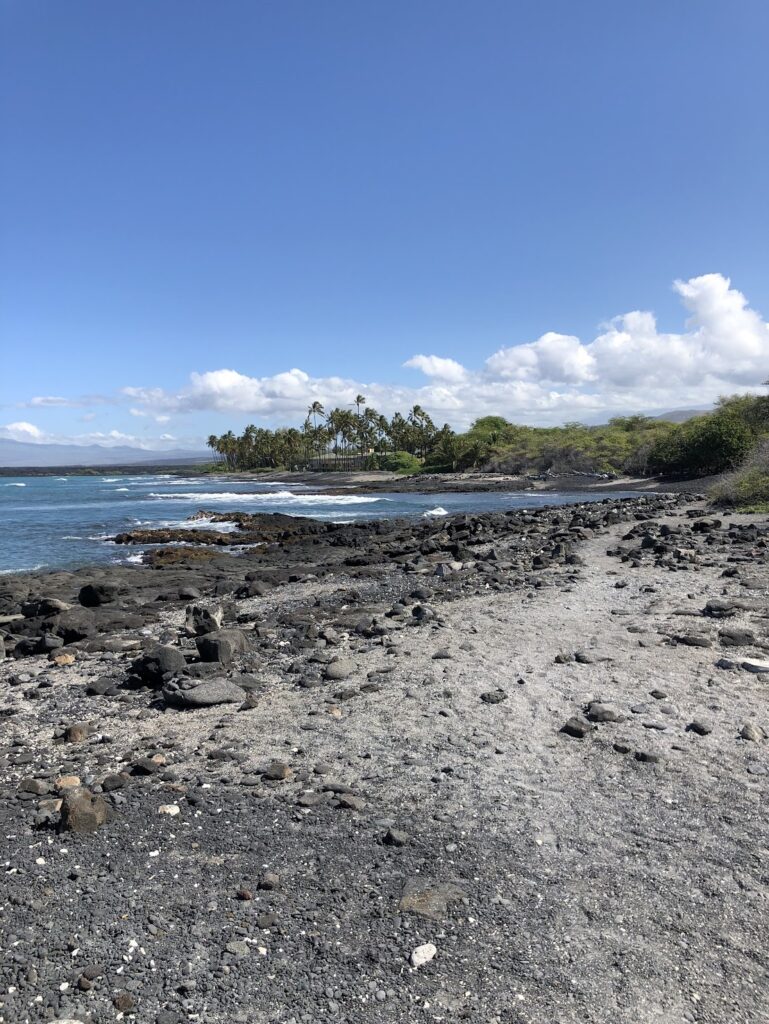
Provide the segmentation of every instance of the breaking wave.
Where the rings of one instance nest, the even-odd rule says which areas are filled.
[[[298,495],[290,491],[279,491],[264,494],[225,492],[151,492],[148,497],[157,500],[171,500],[192,501],[200,503],[209,502],[236,502],[279,503],[298,506],[309,505],[345,505],[366,504],[391,500],[386,498],[357,495],[336,495],[316,494]]]

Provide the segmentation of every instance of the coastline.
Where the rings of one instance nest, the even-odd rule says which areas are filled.
[[[0,766],[0,806],[8,864],[5,926],[19,938],[19,958],[4,965],[0,1017],[19,1021],[34,992],[56,1017],[102,1019],[122,993],[140,1020],[186,1020],[196,1013],[212,1024],[232,1024],[257,971],[265,1021],[304,1014],[409,1024],[450,1016],[513,1021],[523,1005],[531,1024],[673,1019],[695,994],[704,1019],[725,1020],[738,1001],[747,1019],[761,1019],[765,990],[744,980],[768,972],[757,848],[769,842],[762,806],[767,776],[764,677],[755,667],[765,660],[764,618],[769,612],[769,527],[766,516],[713,515],[687,496],[643,496],[618,501],[590,505],[348,525],[260,516],[263,546],[237,558],[221,550],[172,548],[152,567],[95,568],[3,579],[2,629],[21,638],[22,648],[0,662],[0,713],[11,728]],[[53,914],[54,928],[45,959],[27,941]],[[428,967],[414,968],[412,952],[430,942],[437,951]],[[40,983],[22,980],[33,965]]]

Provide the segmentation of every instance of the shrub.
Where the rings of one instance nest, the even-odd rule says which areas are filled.
[[[378,457],[379,468],[383,470],[407,474],[416,473],[420,471],[422,464],[416,456],[404,451],[397,451],[393,453],[384,454]]]
[[[764,440],[741,468],[725,477],[712,488],[711,496],[717,504],[741,507],[769,504],[769,440]]]
[[[719,412],[714,414],[694,418],[684,423],[668,434],[659,438],[652,447],[649,457],[649,465],[653,472],[667,475],[708,476],[733,469],[747,457],[754,443],[754,435],[745,422],[730,412]]]

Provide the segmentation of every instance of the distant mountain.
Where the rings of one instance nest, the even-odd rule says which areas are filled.
[[[89,466],[125,466],[145,464],[162,465],[194,463],[211,460],[211,453],[182,450],[150,451],[127,446],[111,447],[96,444],[85,445],[32,443],[0,439],[0,467],[35,468]]]
[[[653,418],[657,420],[667,421],[675,423],[681,423],[697,416],[701,416],[713,411],[713,408],[707,409],[679,409],[657,415]]]

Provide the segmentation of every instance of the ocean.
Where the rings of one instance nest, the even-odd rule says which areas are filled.
[[[139,562],[142,549],[113,544],[109,537],[135,527],[212,527],[206,520],[185,521],[199,510],[218,511],[278,512],[336,522],[352,522],[376,518],[432,516],[600,500],[608,494],[533,493],[391,493],[330,495],[308,486],[266,480],[242,482],[205,477],[188,478],[164,474],[154,475],[0,477],[0,574],[43,568],[74,568],[88,564]],[[217,523],[213,528],[228,531],[234,527]],[[613,492],[612,498],[632,495]]]

